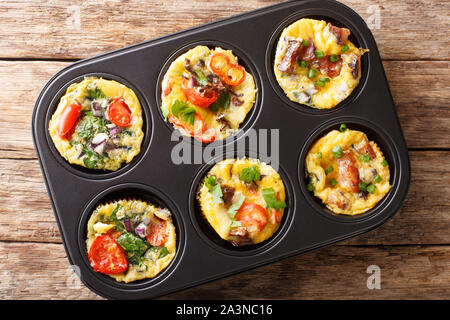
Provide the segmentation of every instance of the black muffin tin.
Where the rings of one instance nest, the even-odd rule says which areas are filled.
[[[79,266],[83,283],[99,295],[109,298],[131,299],[156,297],[263,265],[315,249],[364,233],[381,225],[398,211],[407,193],[410,180],[410,168],[407,150],[376,44],[372,35],[362,18],[346,6],[334,1],[295,1],[283,3],[191,29],[74,63],[57,73],[44,87],[37,100],[32,118],[32,132],[37,153],[61,235],[70,263]],[[256,102],[237,135],[226,139],[225,146],[238,145],[240,140],[246,138],[248,129],[279,129],[279,172],[286,188],[287,206],[280,228],[272,238],[261,244],[237,248],[219,238],[202,217],[194,197],[199,181],[213,164],[223,157],[218,151],[206,163],[174,165],[171,160],[171,150],[179,141],[171,141],[172,128],[165,123],[159,108],[162,75],[175,57],[198,44],[232,49],[239,61],[254,77],[258,92]],[[98,172],[69,164],[57,152],[48,133],[48,123],[61,97],[70,84],[79,81],[88,74],[116,80],[133,89],[142,104],[145,136],[140,154],[131,162],[115,172]],[[284,27],[303,17],[323,19],[337,26],[350,28],[352,34],[350,39],[354,44],[371,50],[362,57],[362,77],[359,85],[347,99],[331,110],[318,110],[291,102],[276,82],[273,72],[273,59],[277,41]],[[177,253],[170,266],[155,278],[124,284],[92,270],[87,259],[85,244],[87,220],[97,204],[120,198],[139,198],[168,208],[172,213],[177,232]],[[385,198],[369,212],[356,216],[341,216],[332,214],[306,188],[304,161],[307,152],[313,141],[345,122],[349,128],[363,131],[380,146],[390,166],[392,188]],[[249,156],[263,160],[266,155],[246,148],[227,153],[224,147],[225,157]],[[183,143],[202,149],[207,147],[188,138]],[[218,146],[218,141],[207,146]]]

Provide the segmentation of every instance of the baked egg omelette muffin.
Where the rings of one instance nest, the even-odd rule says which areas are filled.
[[[197,196],[203,216],[209,223],[221,238],[230,242],[235,246],[257,244],[270,238],[279,228],[286,205],[285,200],[285,190],[280,175],[270,166],[255,159],[244,158],[240,159],[226,159],[215,164],[205,177],[200,185]]]
[[[171,219],[171,212],[167,209],[157,207],[145,201],[134,200],[120,200],[97,206],[88,222],[86,242],[89,262],[94,271],[109,275],[117,281],[127,283],[138,280],[155,277],[170,264],[176,254],[176,237],[175,228]]]
[[[142,131],[143,120],[141,106],[135,92],[117,81],[94,77],[85,77],[82,82],[71,84],[61,99],[49,123],[49,134],[58,152],[70,163],[93,169],[100,169],[114,171],[120,168],[123,162],[129,163],[140,151],[141,145],[144,135]]]
[[[215,140],[222,140],[235,132],[244,120],[254,104],[256,95],[255,83],[252,75],[246,71],[244,67],[238,64],[238,60],[231,50],[225,50],[219,47],[212,49],[206,46],[196,46],[180,56],[171,63],[162,81],[161,110],[165,118],[178,130],[185,136],[191,136],[204,143],[209,143]]]
[[[336,27],[324,21],[304,18],[293,23],[284,29],[277,45],[274,64],[274,73],[279,84],[289,99],[295,102],[319,109],[328,109],[332,108],[349,96],[360,80],[361,74],[361,67],[360,58],[367,50],[360,48],[356,48],[354,44],[348,40],[350,29]]]
[[[338,214],[357,215],[367,211],[372,208],[387,194],[391,187],[389,165],[376,143],[368,139],[364,132],[347,129],[343,123],[339,130],[333,130],[315,142],[305,158],[306,174],[309,179],[308,190],[313,191],[315,196],[321,199],[328,209]]]

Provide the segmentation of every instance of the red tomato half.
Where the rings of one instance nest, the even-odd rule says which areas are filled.
[[[268,215],[266,210],[261,206],[257,204],[253,203],[244,203],[240,208],[237,213],[235,217],[237,221],[240,221],[243,227],[246,227],[249,232],[261,231],[265,227],[268,222]]]
[[[183,79],[182,84],[182,89],[188,100],[188,101],[197,106],[203,108],[208,108],[211,104],[217,100],[218,96],[218,95],[217,91],[213,90],[209,90],[203,94],[200,93],[193,88],[189,86],[189,82],[187,79]]]
[[[73,103],[65,107],[60,116],[58,122],[58,134],[62,139],[66,139],[66,134],[70,132],[73,127],[74,127],[78,120],[81,112],[81,105],[78,103]]]
[[[156,221],[152,221],[152,222],[149,226],[148,230],[148,234],[146,238],[149,243],[153,246],[157,247],[161,246],[166,242],[168,238],[167,227],[167,222],[164,220],[160,220]]]
[[[122,97],[116,99],[109,105],[108,110],[108,118],[109,118],[111,122],[120,127],[126,127],[130,125],[131,123],[132,118],[132,114],[130,109],[123,98]]]
[[[127,269],[128,265],[125,255],[122,248],[120,246],[109,234],[103,234],[96,237],[93,242],[90,248],[88,255],[89,261],[91,266],[93,267],[94,271],[99,272],[105,274],[118,274],[123,272]]]

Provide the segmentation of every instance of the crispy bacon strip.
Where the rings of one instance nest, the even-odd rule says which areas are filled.
[[[359,192],[359,173],[358,169],[356,165],[356,161],[351,150],[347,150],[343,152],[343,153],[341,158],[337,160],[338,164],[339,173],[339,177],[338,177],[340,185],[346,190],[350,192],[355,192],[355,193]]]
[[[282,59],[281,63],[277,65],[277,67],[280,71],[285,72],[292,72],[293,70],[293,66],[302,47],[301,42],[294,40],[289,40],[287,46],[286,52]]]
[[[330,23],[328,23],[328,27],[330,32],[334,35],[338,44],[340,45],[344,44],[347,40],[350,34],[350,30],[346,28],[341,28],[334,26]]]
[[[368,155],[372,159],[376,158],[376,154],[369,142],[369,140],[365,137],[358,143],[353,145],[354,148],[358,153]]]
[[[321,73],[326,74],[330,77],[332,78],[337,76],[340,74],[342,66],[342,61],[340,58],[337,62],[332,62],[329,60],[329,56],[326,57],[314,60],[313,64],[319,69]]]

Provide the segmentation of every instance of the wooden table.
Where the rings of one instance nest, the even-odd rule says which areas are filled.
[[[435,0],[346,0],[342,2],[355,9],[371,26],[378,44],[410,153],[412,169],[412,181],[408,196],[401,211],[389,222],[375,231],[343,243],[171,295],[166,298],[266,299],[321,299],[450,298],[450,87],[449,48],[450,2]],[[274,0],[180,1],[110,1],[106,4],[98,0],[81,1],[77,4],[61,0],[3,0],[0,4],[0,104],[2,115],[0,130],[0,281],[0,299],[96,299],[100,298],[81,284],[74,275],[66,257],[33,146],[30,128],[30,117],[39,91],[54,73],[74,61],[265,6],[279,2]],[[369,290],[366,284],[370,264],[381,268],[381,289]]]

